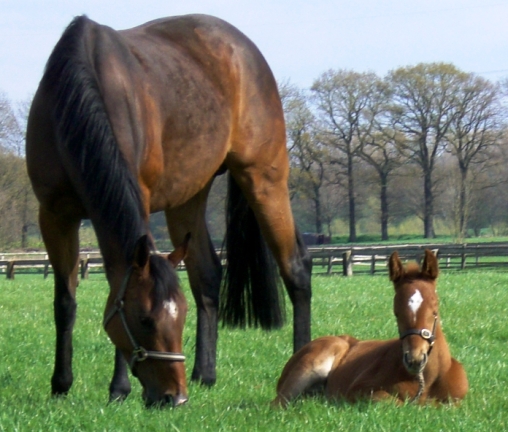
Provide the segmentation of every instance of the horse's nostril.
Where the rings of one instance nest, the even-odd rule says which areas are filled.
[[[408,353],[410,352],[405,352],[403,356],[403,362],[406,369],[410,374],[415,374],[419,373],[423,371],[427,363],[428,357],[428,353],[422,353],[419,359],[417,359]]]

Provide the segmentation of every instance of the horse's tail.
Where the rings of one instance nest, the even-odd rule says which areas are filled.
[[[74,19],[64,32],[49,58],[41,84],[44,91],[43,95],[51,100],[52,110],[51,114],[55,129],[59,152],[73,184],[95,226],[98,220],[101,229],[114,232],[128,254],[134,247],[129,243],[136,239],[132,234],[143,230],[141,194],[135,177],[129,168],[121,153],[104,103],[96,68],[98,44],[101,38],[111,37],[108,32],[86,17],[82,16]]]
[[[284,303],[275,261],[262,236],[259,225],[252,210],[249,206],[239,187],[232,176],[228,174],[227,222],[225,244],[227,263],[225,278],[221,293],[220,314],[223,324],[235,327],[260,326],[264,329],[278,328],[283,325],[285,316]]]

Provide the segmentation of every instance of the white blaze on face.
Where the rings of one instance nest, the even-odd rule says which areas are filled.
[[[419,290],[416,290],[414,294],[410,297],[408,304],[409,307],[412,311],[414,315],[414,319],[416,322],[416,315],[423,301],[423,298]]]
[[[176,304],[173,300],[169,300],[171,301],[165,301],[164,303],[164,307],[170,315],[172,318],[176,320],[178,315],[178,308]]]

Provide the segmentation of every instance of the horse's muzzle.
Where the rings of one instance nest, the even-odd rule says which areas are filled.
[[[176,407],[180,406],[184,404],[188,401],[188,396],[180,394],[174,396],[167,394],[169,395],[165,395],[160,399],[156,400],[152,400],[149,398],[145,398],[145,406],[148,408],[157,408],[172,407]]]
[[[428,361],[428,353],[423,353],[417,358],[413,356],[408,352],[403,353],[403,364],[406,369],[410,374],[415,375],[423,371]]]

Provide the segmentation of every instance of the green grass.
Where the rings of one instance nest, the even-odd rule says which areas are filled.
[[[107,291],[103,275],[92,275],[91,279],[82,282],[78,292],[78,316],[74,335],[74,385],[66,398],[50,398],[50,378],[53,366],[54,330],[52,315],[52,279],[44,281],[40,275],[18,275],[14,281],[0,279],[0,430],[11,431],[160,431],[325,431],[332,430],[357,431],[482,431],[507,430],[508,389],[508,327],[505,322],[508,311],[508,273],[498,272],[443,273],[439,282],[443,326],[454,356],[464,363],[470,383],[470,392],[460,406],[439,408],[411,406],[396,407],[389,403],[332,404],[320,398],[297,401],[285,411],[269,409],[269,402],[275,395],[275,385],[281,370],[291,353],[292,334],[290,324],[279,331],[268,333],[258,330],[237,330],[221,329],[218,350],[218,382],[211,390],[194,384],[189,385],[190,402],[180,409],[146,410],[141,400],[139,384],[134,379],[132,395],[122,404],[107,404],[107,392],[112,370],[113,348],[101,327],[102,314]],[[386,276],[355,276],[351,278],[315,276],[313,280],[313,337],[329,334],[349,333],[360,338],[390,338],[397,334],[391,310],[392,290]],[[184,350],[188,357],[188,375],[193,364],[195,308],[191,305],[184,337]],[[183,284],[190,302],[187,281],[183,278]]]

